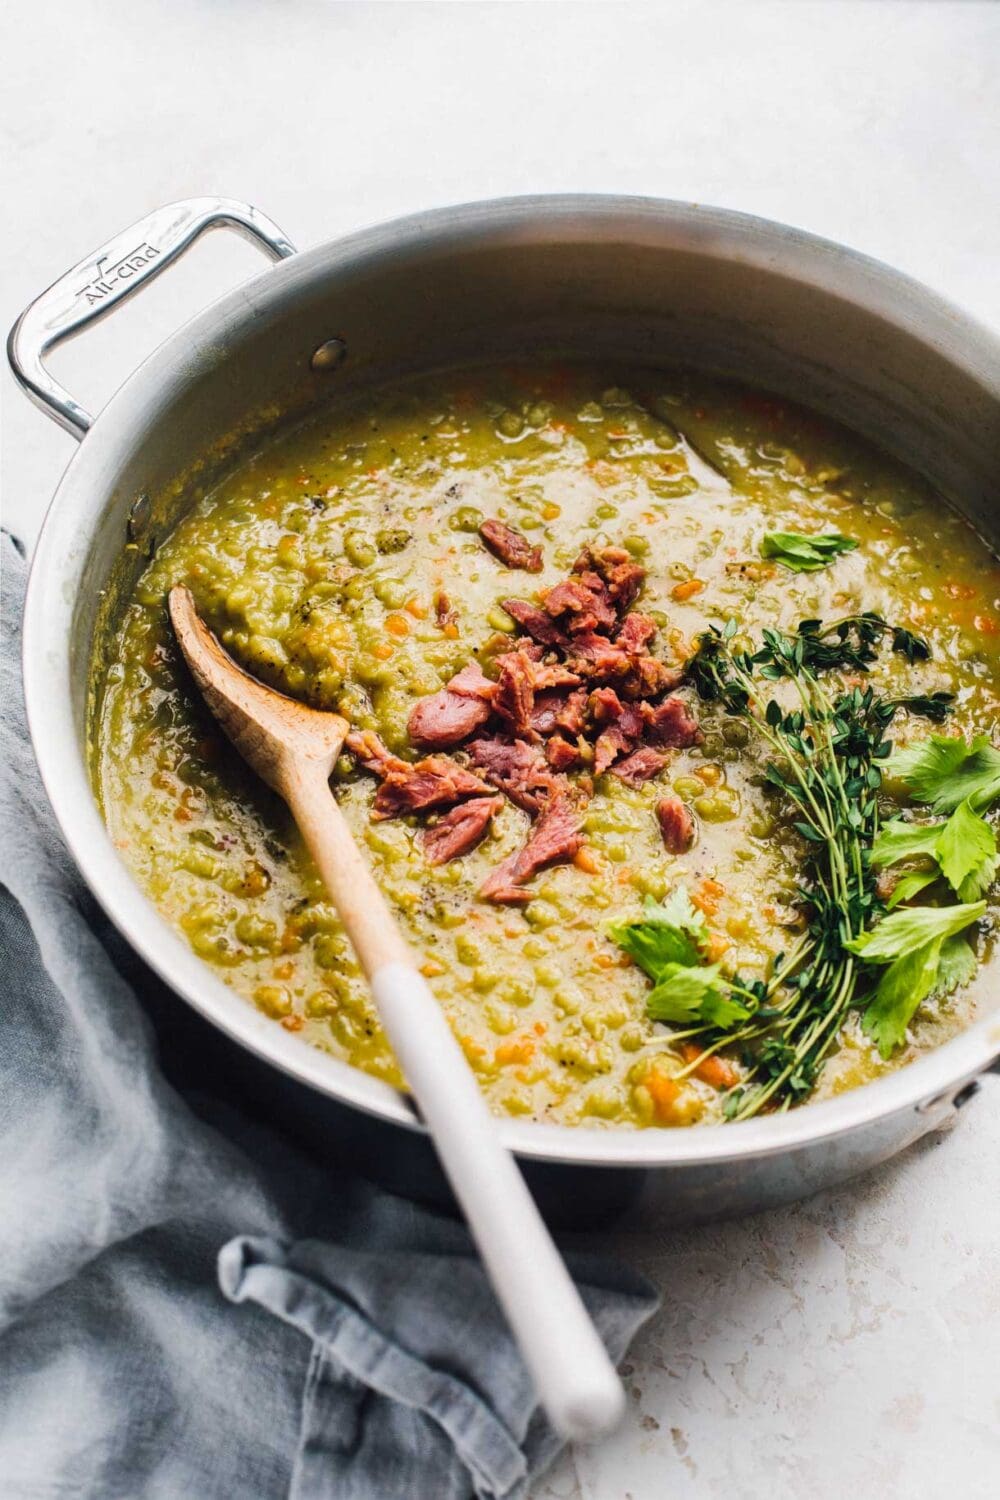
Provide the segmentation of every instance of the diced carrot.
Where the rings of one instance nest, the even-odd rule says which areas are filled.
[[[718,933],[712,933],[709,939],[707,950],[709,961],[714,963],[720,960],[728,950],[730,946],[729,941]]]
[[[677,1081],[663,1072],[654,1068],[646,1075],[643,1082],[653,1101],[654,1112],[658,1120],[668,1124],[673,1117],[675,1106],[681,1093],[681,1088]]]
[[[283,1028],[291,1032],[298,1032],[303,1028],[304,1020],[302,1016],[292,1013],[281,1018],[280,1023]]]
[[[416,619],[423,619],[427,617],[428,613],[427,605],[417,596],[413,596],[404,606],[408,613]]]
[[[594,875],[598,873],[600,866],[592,851],[583,846],[577,852],[573,859],[574,866],[586,874]]]
[[[434,960],[427,960],[421,967],[420,971],[424,977],[429,978],[438,976],[445,973],[445,966]]]
[[[459,636],[459,629],[457,623],[452,621],[445,624],[443,630],[443,634],[450,639],[457,639]]]
[[[561,514],[561,507],[553,502],[548,502],[541,507],[541,514],[544,520],[552,520],[558,518]]]
[[[678,601],[685,601],[701,592],[706,586],[703,580],[693,578],[677,584],[671,590],[673,598]]]
[[[378,659],[384,661],[390,658],[393,654],[394,648],[389,642],[379,642],[373,648],[372,654]]]
[[[387,615],[385,619],[385,627],[393,635],[401,638],[407,636],[409,632],[409,622],[403,614],[394,612]]]
[[[510,1064],[525,1064],[532,1059],[536,1044],[534,1039],[530,1036],[510,1038],[498,1045],[494,1054],[494,1060],[498,1066],[504,1066]]]
[[[693,1070],[695,1076],[719,1090],[730,1088],[738,1082],[738,1075],[733,1067],[724,1059],[714,1054],[704,1057]],[[686,1063],[691,1063],[702,1056],[702,1050],[694,1042],[682,1045],[681,1052]]]
[[[719,899],[724,893],[724,886],[717,881],[706,877],[699,885],[691,899],[693,903],[707,916],[714,916],[718,908]]]
[[[709,764],[697,768],[694,773],[696,777],[702,781],[706,786],[716,786],[722,781],[723,773],[719,766],[713,764]]]
[[[540,1037],[546,1033],[547,1029],[547,1023],[541,1020],[535,1022],[533,1029],[536,1035]]]

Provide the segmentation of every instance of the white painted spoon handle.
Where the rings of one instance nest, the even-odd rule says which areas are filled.
[[[613,1429],[624,1413],[624,1393],[609,1357],[513,1159],[503,1145],[476,1080],[439,1004],[413,963],[408,947],[324,779],[308,776],[287,789],[289,804],[366,972],[385,1030],[413,1093],[552,1425],[567,1439],[593,1440]]]

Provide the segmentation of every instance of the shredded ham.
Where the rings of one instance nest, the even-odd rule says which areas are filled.
[[[485,834],[493,818],[503,806],[502,797],[476,797],[457,806],[424,831],[422,838],[423,848],[430,864],[439,865],[468,852],[478,844]]]
[[[586,547],[568,577],[536,595],[538,602],[510,598],[502,605],[520,630],[516,640],[494,657],[490,675],[473,659],[436,692],[414,704],[408,725],[411,742],[422,750],[461,749],[472,767],[437,753],[411,764],[390,753],[374,734],[351,732],[345,743],[366,770],[380,778],[372,818],[389,818],[406,811],[446,810],[421,836],[429,863],[439,864],[468,852],[481,840],[506,797],[537,821],[524,846],[490,874],[480,890],[486,900],[519,903],[530,899],[524,886],[546,865],[573,858],[581,843],[578,818],[580,798],[593,794],[593,776],[608,772],[635,788],[661,774],[672,750],[698,744],[702,735],[687,703],[673,693],[685,674],[651,654],[658,627],[652,616],[631,609],[644,581],[644,570],[625,549]],[[514,529],[492,519],[481,526],[482,541],[506,565],[540,572],[542,553]],[[691,846],[695,821],[680,799],[668,794],[656,804],[656,816],[665,847],[676,854]],[[443,594],[436,605],[440,618],[451,606]]]
[[[538,546],[532,546],[521,533],[497,520],[488,518],[480,527],[480,535],[488,548],[498,559],[511,568],[537,573],[543,569],[542,549]]]
[[[657,803],[656,814],[664,845],[669,853],[676,855],[686,852],[691,846],[694,836],[694,821],[691,814],[679,797],[673,794],[668,794]]]
[[[493,870],[480,887],[480,895],[494,903],[503,904],[528,902],[531,894],[522,888],[539,870],[556,863],[572,860],[582,843],[577,810],[567,793],[560,791],[553,798],[531,833],[526,844]]]

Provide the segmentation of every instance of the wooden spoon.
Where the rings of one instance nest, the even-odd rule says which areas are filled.
[[[328,889],[367,978],[382,1021],[553,1426],[565,1438],[592,1440],[610,1431],[624,1415],[624,1395],[615,1370],[514,1161],[501,1142],[475,1078],[442,1011],[416,967],[411,952],[346,823],[328,783],[349,725],[337,715],[315,711],[262,685],[234,663],[199,616],[190,590],[176,585],[169,594],[170,615],[180,648],[210,710],[249,765],[288,805]]]

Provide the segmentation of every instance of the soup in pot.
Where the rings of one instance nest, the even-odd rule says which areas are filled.
[[[267,445],[193,505],[148,563],[103,660],[92,756],[96,790],[114,842],[142,888],[204,961],[265,1014],[310,1043],[397,1085],[402,1081],[351,949],[285,808],[245,767],[202,705],[170,632],[165,596],[180,581],[235,660],[273,687],[351,722],[332,787],[496,1113],[567,1124],[666,1127],[747,1117],[833,1094],[896,1068],[969,1024],[996,908],[993,800],[1000,790],[992,743],[1000,677],[1000,576],[995,559],[963,519],[918,477],[844,430],[786,401],[731,383],[657,370],[543,365],[442,375],[334,407]]]

